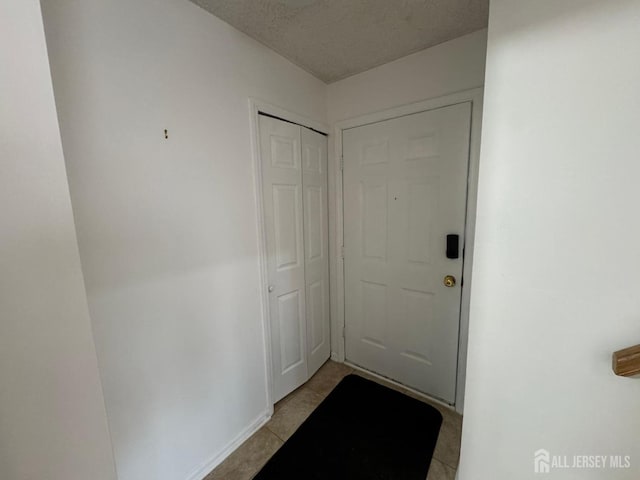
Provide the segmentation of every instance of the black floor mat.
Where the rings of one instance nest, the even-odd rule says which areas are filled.
[[[348,375],[340,383],[270,460],[253,480],[425,480],[436,443],[443,417],[434,407],[356,375]]]

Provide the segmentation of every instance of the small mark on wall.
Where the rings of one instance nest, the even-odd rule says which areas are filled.
[[[168,130],[166,129],[164,129],[164,138],[167,139],[168,139]]]

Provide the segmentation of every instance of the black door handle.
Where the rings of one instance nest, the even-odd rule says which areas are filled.
[[[447,234],[446,237],[446,257],[449,259],[455,259],[459,258],[459,234]]]

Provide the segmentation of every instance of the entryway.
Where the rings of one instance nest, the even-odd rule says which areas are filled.
[[[418,393],[425,394],[463,411],[468,319],[482,101],[482,89],[475,89],[336,123],[334,164],[327,150],[326,126],[303,127],[304,120],[276,107],[254,104],[257,170],[259,186],[260,224],[264,235],[263,268],[267,359],[270,365],[269,403],[273,404],[307,381],[328,357],[370,371]],[[335,178],[335,222],[328,211],[327,194],[330,190]],[[330,257],[329,220],[334,225],[335,255]],[[337,267],[329,278],[329,260]]]

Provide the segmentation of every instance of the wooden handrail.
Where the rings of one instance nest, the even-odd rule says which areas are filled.
[[[636,345],[613,353],[613,370],[616,375],[628,377],[640,374],[640,345]]]

